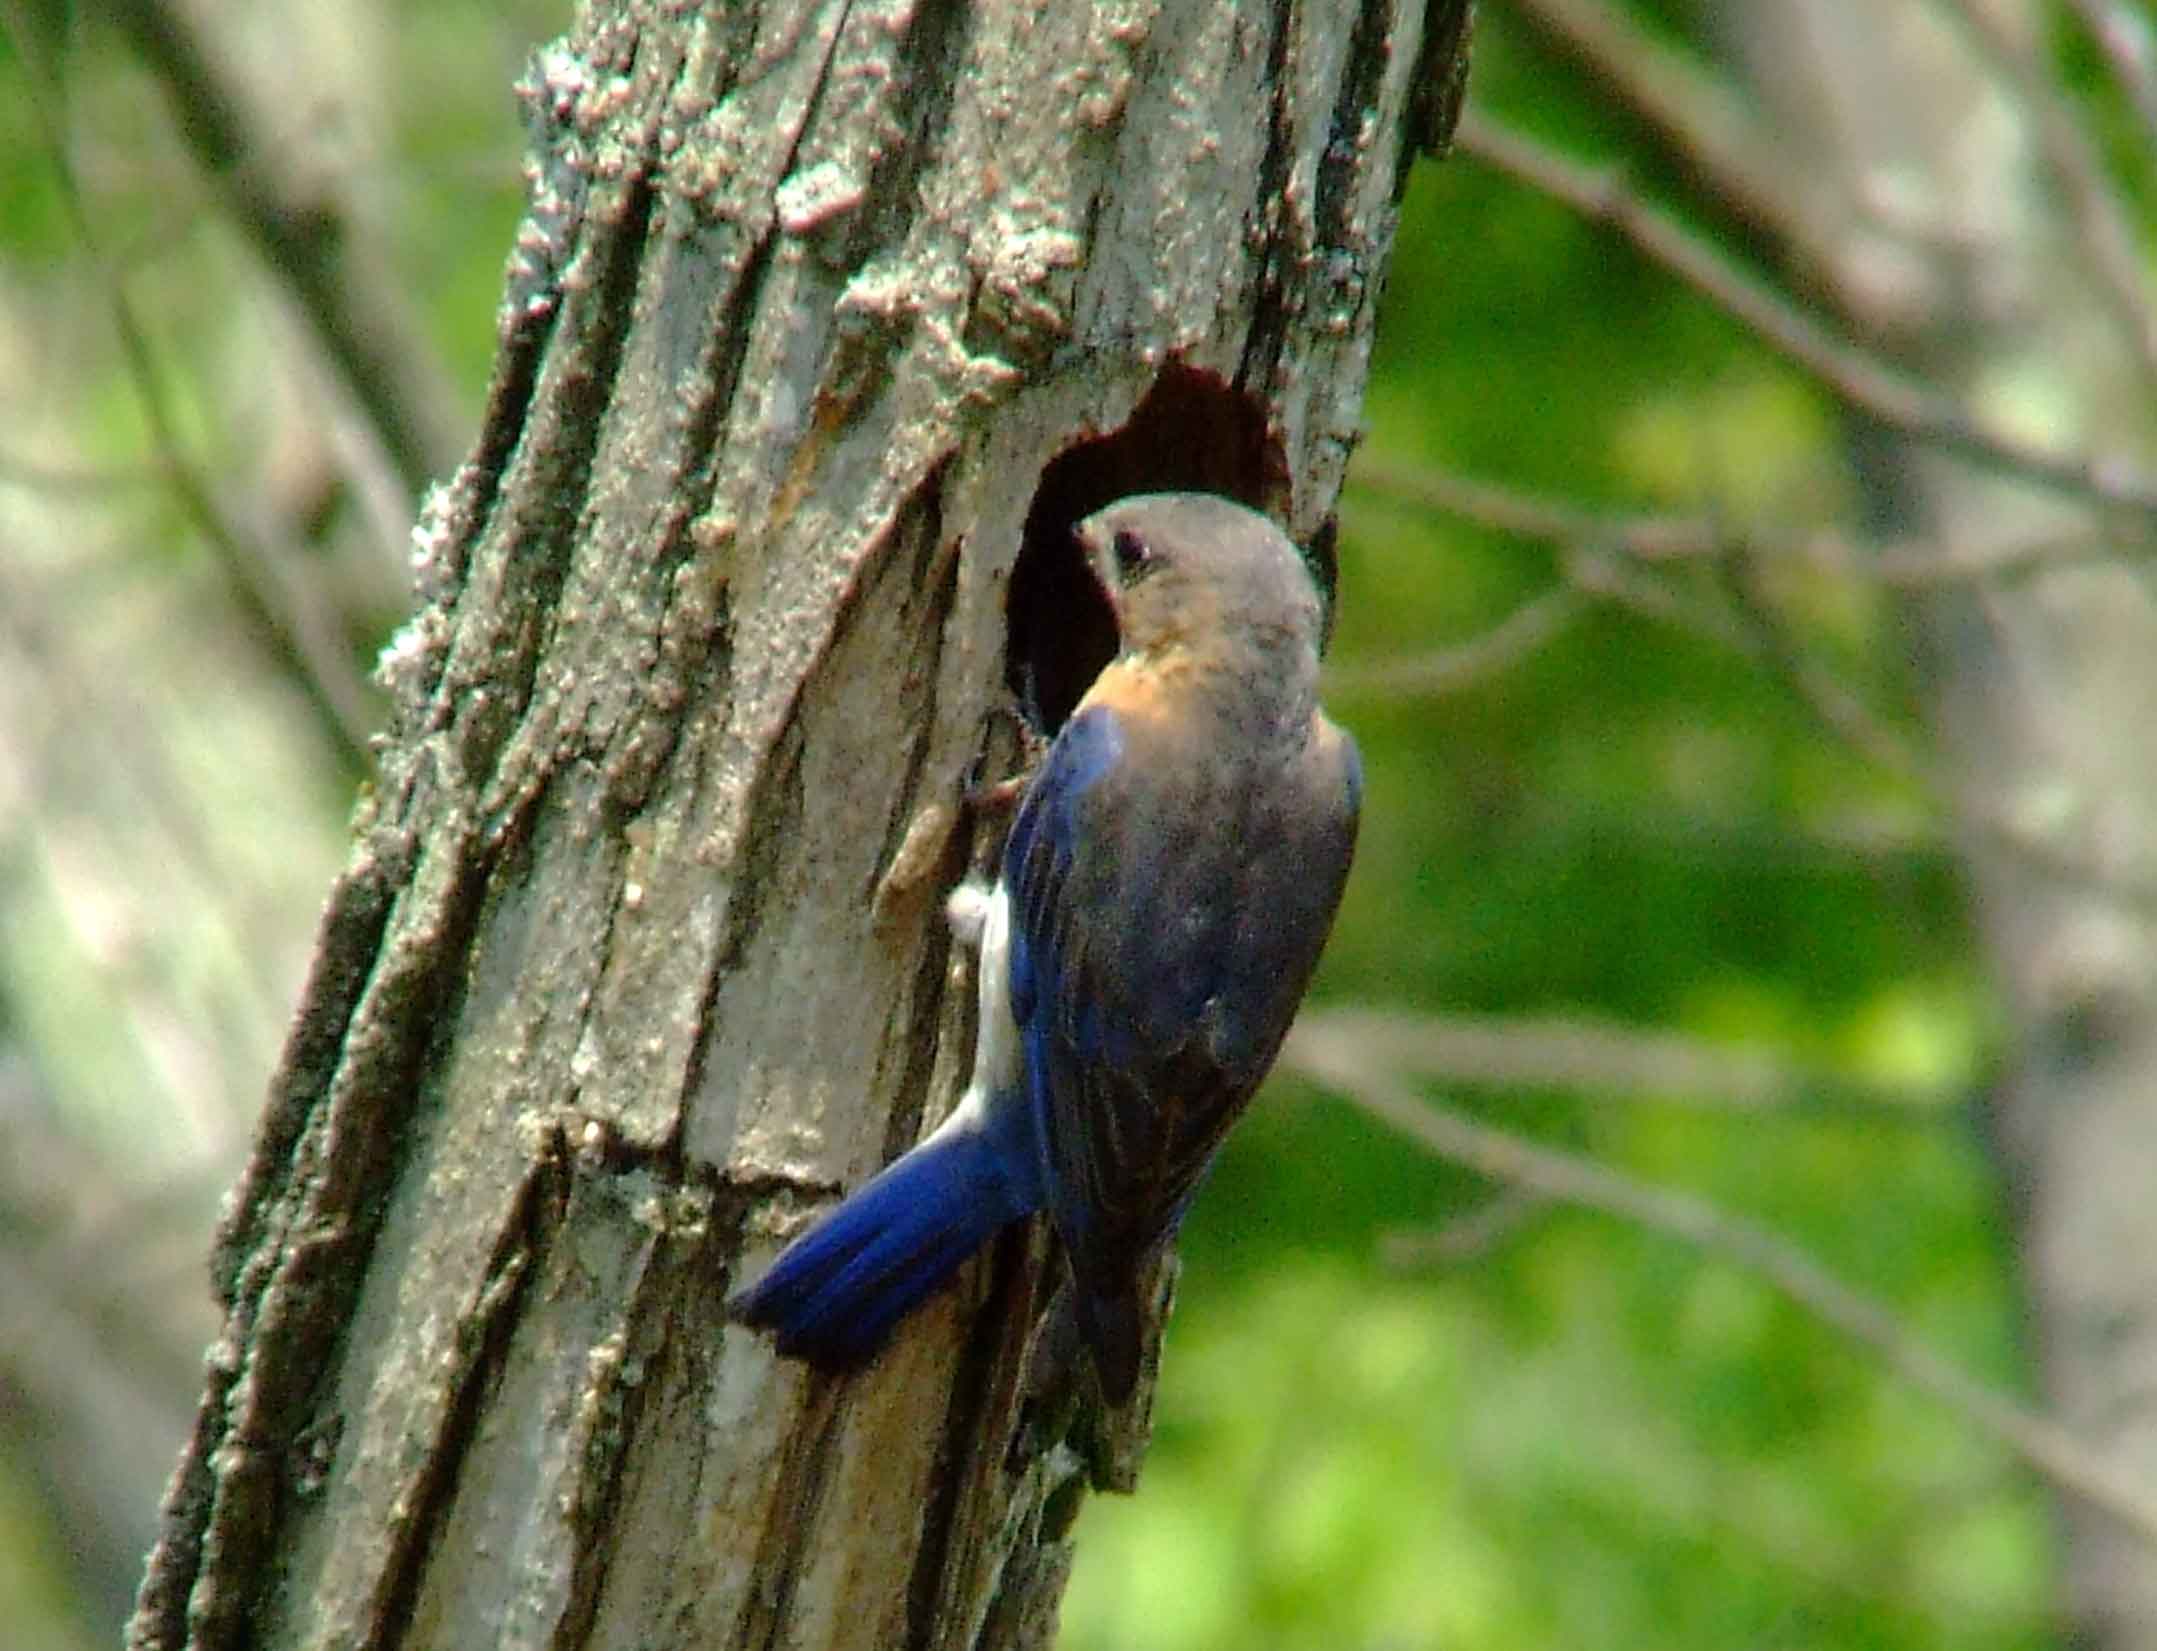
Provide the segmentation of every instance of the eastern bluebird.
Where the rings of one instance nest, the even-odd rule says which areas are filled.
[[[1361,774],[1355,745],[1316,705],[1322,604],[1298,551],[1268,520],[1221,497],[1163,494],[1127,498],[1086,519],[1076,534],[1113,606],[1122,646],[1058,734],[1021,800],[994,887],[963,884],[948,904],[954,930],[980,950],[978,1039],[971,1085],[945,1123],[802,1234],[729,1307],[739,1322],[775,1331],[779,1351],[833,1367],[858,1363],[1000,1228],[1046,1208],[1069,1261],[1078,1326],[1112,1405],[1126,1401],[1136,1385],[1143,1322],[1138,1288],[1145,1261],[1173,1233],[1213,1152],[1272,1064],[1318,958],[1341,896],[1356,836]]]

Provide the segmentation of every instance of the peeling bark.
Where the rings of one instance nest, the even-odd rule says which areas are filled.
[[[1087,1473],[1128,1479],[1144,1425],[1105,1437],[1055,1362],[1028,1353],[1047,1254],[1038,1232],[1007,1239],[854,1379],[820,1377],[721,1320],[729,1279],[948,1108],[970,1062],[969,1003],[937,897],[996,843],[957,803],[1008,683],[1051,708],[1104,656],[1105,622],[1059,569],[1068,522],[1111,496],[1161,486],[1230,490],[1320,542],[1352,444],[1402,168],[1456,106],[1462,0],[1368,0],[964,7],[930,0],[684,8],[600,3],[531,72],[532,204],[508,272],[496,379],[472,459],[429,501],[416,536],[421,609],[383,663],[399,709],[215,1263],[227,1316],[129,1636],[135,1647],[581,1645],[1014,1646],[1047,1643]]]

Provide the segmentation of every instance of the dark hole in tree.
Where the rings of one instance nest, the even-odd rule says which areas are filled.
[[[1120,429],[1071,447],[1047,465],[1029,513],[1008,596],[1007,679],[1031,723],[1044,734],[1059,728],[1099,671],[1113,659],[1119,645],[1110,608],[1085,565],[1072,535],[1072,528],[1092,512],[1126,495],[1160,491],[1196,491],[1222,494],[1261,510],[1286,493],[1286,475],[1279,451],[1268,435],[1262,407],[1214,374],[1176,365],[1166,370]]]

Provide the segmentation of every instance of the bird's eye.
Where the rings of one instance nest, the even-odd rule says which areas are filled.
[[[1150,569],[1154,561],[1153,552],[1140,535],[1128,528],[1114,533],[1111,549],[1120,578],[1127,582],[1133,581]]]

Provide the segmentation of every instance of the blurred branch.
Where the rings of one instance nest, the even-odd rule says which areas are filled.
[[[1748,652],[1765,663],[1828,734],[1866,761],[1924,791],[1954,813],[1969,831],[2044,877],[2157,913],[2157,885],[2138,867],[2125,865],[2100,842],[2068,843],[2058,822],[2021,817],[1961,781],[1930,749],[1905,738],[1849,688],[1838,673],[1818,664],[1801,638],[1775,608],[1749,559],[1740,554],[1726,562],[1726,586],[1747,632]]]
[[[1513,666],[1558,636],[1582,609],[1580,593],[1563,584],[1526,601],[1504,619],[1480,635],[1460,643],[1421,654],[1335,669],[1327,673],[1328,690],[1346,696],[1440,697],[1469,689]]]
[[[1598,0],[1513,0],[1513,9],[1584,67],[1586,83],[1628,113],[1662,149],[1674,166],[1713,205],[1760,232],[1810,248],[1822,240],[1818,207],[1802,195],[1803,178],[1770,143],[1720,79],[1654,38],[1629,15]]]
[[[446,472],[458,458],[460,419],[445,374],[403,296],[380,265],[362,254],[368,238],[338,193],[290,162],[290,146],[275,141],[276,122],[201,19],[181,0],[111,0],[109,9],[174,106],[174,128],[276,279],[305,318],[320,347],[368,420],[404,482],[408,508],[434,476]]]
[[[1621,170],[1584,168],[1531,138],[1472,110],[1461,121],[1456,141],[1460,151],[1619,235],[1640,252],[1752,331],[1764,343],[1809,373],[1849,405],[1905,433],[1989,467],[2065,493],[2157,516],[2157,478],[2124,459],[2062,453],[2035,446],[1985,425],[1956,400],[1886,364],[1873,354],[1837,336],[1781,293],[1732,264],[1706,242],[1645,202],[1625,185]]]
[[[1736,549],[1722,561],[1725,588],[1759,655],[1825,729],[1862,758],[1887,773],[1922,785],[1936,794],[1946,794],[1948,789],[1933,763],[1849,688],[1839,673],[1819,665],[1797,631],[1785,621],[1762,580],[1758,561],[1743,549]]]
[[[1756,641],[1725,611],[1690,598],[1657,574],[1652,566],[1617,555],[1572,547],[1566,553],[1566,574],[1573,585],[1616,607],[1651,622],[1758,659]]]
[[[67,466],[43,463],[0,452],[0,483],[53,496],[79,496],[101,502],[121,489],[162,486],[166,478],[153,468]]]
[[[29,101],[73,231],[105,299],[131,384],[141,405],[157,464],[184,512],[213,552],[234,602],[285,671],[303,690],[340,761],[351,771],[363,774],[369,765],[368,739],[376,718],[367,684],[321,611],[299,580],[219,506],[209,482],[184,454],[144,329],[121,281],[104,258],[67,150],[60,117],[50,102],[52,85],[18,0],[6,0],[8,31],[28,64]]]
[[[1358,471],[1358,486],[1375,495],[1446,511],[1494,530],[1556,543],[1565,552],[1564,569],[1569,589],[1744,654],[1771,670],[1822,728],[1861,757],[1956,809],[1973,832],[2057,880],[2157,911],[2157,884],[2061,842],[2052,823],[2017,819],[1954,785],[1933,760],[1852,693],[1836,673],[1817,664],[1777,611],[1758,576],[1765,565],[1786,557],[1864,574],[1877,567],[1884,583],[1914,587],[2114,559],[2111,551],[2093,552],[2088,537],[1946,553],[1910,546],[1887,546],[1868,561],[1830,534],[1789,540],[1764,555],[1738,532],[1700,517],[1607,514],[1435,470],[1392,468],[1379,464]],[[1563,587],[1532,601],[1482,637],[1436,654],[1341,672],[1337,680],[1343,692],[1449,693],[1513,663],[1573,616]],[[1710,610],[1646,574],[1655,564],[1692,559],[1719,562],[1735,613]]]
[[[1801,1248],[1688,1193],[1645,1183],[1573,1154],[1542,1146],[1430,1104],[1370,1058],[1370,1050],[1349,1034],[1305,1022],[1292,1034],[1283,1056],[1286,1065],[1345,1095],[1369,1113],[1452,1163],[1535,1196],[1596,1211],[1678,1238],[1755,1274],[1828,1326],[1875,1353],[1892,1372],[1937,1399],[2046,1479],[2110,1515],[2152,1547],[2157,1547],[2157,1498],[2047,1419],[2008,1398],[1928,1348],[1889,1308],[1838,1280]]]
[[[1589,85],[1632,117],[1680,174],[1699,190],[1704,205],[1788,244],[1792,279],[1833,267],[1851,210],[1806,188],[1803,169],[1790,167],[1782,148],[1768,141],[1718,77],[1656,39],[1621,10],[1594,0],[1514,0],[1514,8],[1585,69]],[[2076,231],[2078,253],[2135,346],[2146,376],[2157,376],[2157,310],[2150,301],[2130,208],[2033,40],[2018,37],[1988,0],[1945,0],[1944,9],[2029,114],[2041,153],[2065,194]],[[2078,9],[2157,135],[2157,78],[2152,77],[2149,29],[2106,0],[2070,0]],[[1831,284],[1824,301],[1841,308]]]
[[[1740,1113],[1787,1110],[1840,1111],[1877,1119],[1928,1124],[1953,1114],[1953,1096],[1942,1091],[1867,1086],[1807,1071],[1766,1053],[1718,1046],[1696,1038],[1566,1018],[1436,1016],[1381,1010],[1313,1010],[1302,1015],[1298,1035],[1360,1051],[1366,1060],[1387,1070],[1457,1085],[1560,1090],[1632,1098],[1666,1100]]]
[[[1380,1236],[1380,1260],[1384,1266],[1404,1271],[1461,1266],[1486,1256],[1551,1211],[1551,1200],[1513,1187],[1502,1186],[1477,1207],[1431,1230],[1394,1230]]]
[[[1831,531],[1805,533],[1753,526],[1739,527],[1704,516],[1603,511],[1434,468],[1361,457],[1351,477],[1354,490],[1386,502],[1439,511],[1490,530],[1523,538],[1618,554],[1647,563],[1726,559],[1739,544],[1764,561],[1794,561],[1819,570],[1906,588],[1990,578],[2012,578],[2047,569],[2127,560],[2129,553],[2089,533],[1966,546],[1935,546],[1911,542],[1868,546]]]
[[[1752,567],[1741,555],[1728,563],[1726,583],[1751,642],[1750,648],[1781,680],[1822,729],[1866,761],[1924,791],[1953,813],[1975,837],[2010,855],[2038,875],[2157,914],[2157,885],[2141,867],[2120,863],[2115,845],[2086,840],[2078,845],[2065,840],[2062,822],[2019,815],[1963,782],[1931,749],[1907,739],[1848,688],[1840,674],[1817,663],[1799,635],[1777,612]]]
[[[2038,151],[2063,193],[2072,225],[2074,251],[2129,340],[2145,384],[2157,383],[2157,308],[2152,305],[2132,211],[2076,113],[2061,82],[2041,56],[2041,19],[2025,17],[2030,29],[2016,30],[1988,0],[1935,0],[2028,115]]]
[[[1651,561],[1719,554],[1727,536],[1720,527],[1701,518],[1667,515],[1608,513],[1428,466],[1393,463],[1371,457],[1359,458],[1351,474],[1351,489],[1389,502],[1443,512],[1479,526],[1518,537],[1563,544],[1593,545]]]
[[[2120,0],[2066,0],[2067,5],[2091,36],[2105,60],[2112,77],[2124,91],[2142,119],[2148,144],[2157,148],[2157,35],[2148,19]]]

